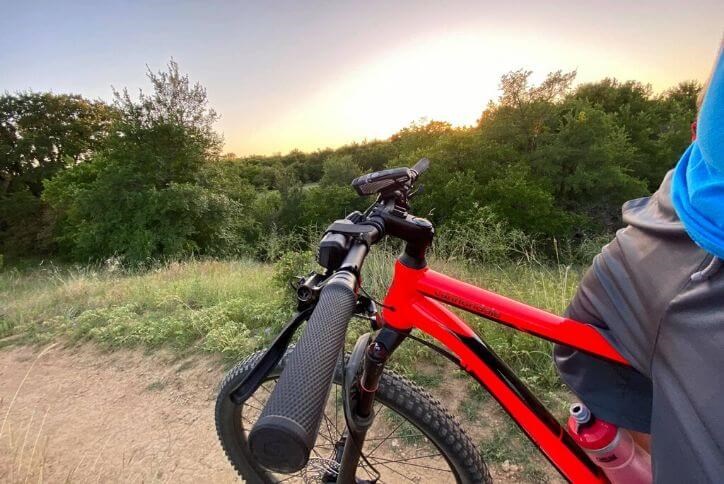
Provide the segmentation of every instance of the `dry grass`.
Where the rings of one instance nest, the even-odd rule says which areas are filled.
[[[199,350],[222,354],[232,361],[263,346],[271,340],[292,310],[291,297],[274,278],[274,266],[246,260],[233,261],[191,261],[167,264],[146,272],[125,272],[114,266],[68,267],[44,264],[31,270],[6,270],[0,274],[0,346],[19,342],[48,343],[60,336],[71,342],[91,340],[110,348],[139,346],[148,348],[169,346],[179,351]],[[532,258],[483,265],[462,262],[451,258],[432,257],[431,268],[555,313],[561,313],[572,296],[581,276],[581,270],[560,264],[544,264]],[[469,315],[463,316],[527,382],[541,389],[555,391],[560,385],[551,363],[549,343]],[[395,255],[393,250],[383,247],[371,253],[365,266],[364,285],[371,294],[381,299],[390,280]],[[417,347],[399,353],[397,366],[413,377],[415,360],[427,353]],[[365,323],[356,322],[352,327],[350,340],[366,329]],[[306,268],[283,266],[285,277]],[[301,264],[308,258],[297,257]]]
[[[28,369],[9,402],[0,427],[0,448],[6,457],[10,455],[10,459],[3,459],[7,468],[0,467],[0,476],[4,482],[14,483],[27,482],[43,482],[45,463],[45,456],[47,445],[47,438],[44,434],[46,420],[51,406],[47,406],[44,412],[34,409],[30,420],[25,424],[15,424],[10,417],[16,400],[35,365],[40,358],[58,344],[53,343],[39,352]],[[39,413],[43,414],[38,425],[36,421],[36,417]],[[0,408],[3,408],[5,402],[0,398]]]
[[[62,267],[46,264],[32,270],[7,270],[0,275],[0,345],[22,341],[42,344],[61,336],[71,341],[93,340],[107,347],[139,346],[152,347],[167,345],[182,351],[196,349],[223,354],[234,359],[264,345],[289,314],[287,302],[281,291],[271,284],[272,266],[249,261],[189,261],[181,263],[171,263],[143,273],[125,272],[114,267]]]

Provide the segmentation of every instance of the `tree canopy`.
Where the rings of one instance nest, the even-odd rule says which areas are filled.
[[[191,84],[188,77],[179,74],[178,65],[172,61],[165,72],[148,72],[147,76],[154,88],[150,94],[140,92],[136,100],[126,91],[116,92],[115,107],[120,115],[103,147],[94,154],[90,162],[62,173],[46,183],[45,199],[59,215],[58,238],[62,249],[77,259],[86,260],[116,256],[135,263],[166,257],[176,258],[195,253],[223,253],[233,237],[228,219],[236,207],[234,200],[208,187],[204,175],[207,164],[217,159],[220,152],[221,140],[212,128],[217,114],[209,108],[205,90],[199,84]]]
[[[396,166],[410,166],[425,155],[433,164],[422,180],[424,187],[414,201],[415,212],[433,219],[442,234],[468,234],[483,222],[545,249],[553,239],[574,244],[590,235],[608,234],[620,226],[620,205],[627,199],[651,194],[690,142],[689,126],[696,116],[696,97],[701,86],[687,81],[657,95],[643,82],[608,79],[575,86],[575,72],[553,72],[536,85],[529,70],[516,70],[501,77],[500,96],[485,107],[475,126],[455,127],[440,121],[414,122],[386,139],[305,153],[295,150],[285,155],[240,157],[221,153],[222,140],[213,127],[218,115],[209,107],[205,88],[190,81],[173,60],[163,72],[147,72],[152,90],[133,96],[126,90],[117,91],[112,106],[74,96],[39,93],[7,94],[0,99],[0,251],[11,252],[19,239],[54,241],[60,254],[81,261],[117,256],[134,263],[197,254],[227,255],[243,252],[264,258],[276,257],[282,248],[300,248],[330,222],[371,202],[357,197],[348,182],[360,174]],[[35,230],[23,235],[23,217],[36,220]],[[25,244],[24,253],[38,253],[38,247]]]
[[[48,251],[52,242],[46,227],[50,222],[40,200],[43,190],[43,183],[64,170],[84,162],[108,137],[110,127],[117,115],[115,109],[100,101],[90,101],[78,95],[27,92],[14,94],[6,93],[0,97],[0,251],[29,252],[42,253]]]

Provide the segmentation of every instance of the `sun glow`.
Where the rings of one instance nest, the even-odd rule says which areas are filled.
[[[507,49],[498,49],[493,45],[482,43],[480,37],[463,34],[418,42],[395,49],[320,88],[308,101],[295,107],[278,120],[277,126],[271,127],[270,134],[280,128],[292,135],[289,143],[302,149],[317,147],[322,140],[331,145],[367,138],[385,138],[411,122],[423,118],[447,121],[457,125],[473,124],[488,101],[495,96],[500,74],[515,63],[505,59]]]
[[[616,72],[628,71],[641,79],[648,78],[645,66],[625,65],[624,55],[609,46],[605,51],[588,44],[585,50],[551,37],[537,39],[532,32],[522,36],[519,32],[479,30],[419,39],[391,50],[330,81],[306,100],[295,106],[256,134],[254,145],[263,146],[276,142],[275,152],[298,148],[306,151],[328,146],[333,147],[354,141],[385,138],[414,121],[429,119],[449,122],[457,126],[474,124],[490,100],[497,98],[500,78],[506,72],[521,68],[533,70],[533,82],[540,80],[549,72],[560,69],[570,70],[585,66],[585,73],[579,70],[578,81],[599,79]],[[280,144],[280,132],[285,142]]]

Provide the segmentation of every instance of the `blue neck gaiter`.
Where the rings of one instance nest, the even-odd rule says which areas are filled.
[[[699,112],[696,139],[689,147],[679,161],[675,169],[672,186],[672,199],[674,207],[688,234],[700,247],[724,260],[724,55],[721,51],[706,94]]]

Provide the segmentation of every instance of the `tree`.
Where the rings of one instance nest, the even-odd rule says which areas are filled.
[[[390,161],[396,157],[399,153],[397,144],[386,141],[366,141],[362,143],[354,143],[350,145],[339,148],[335,153],[339,155],[350,155],[365,173],[377,171],[384,169]],[[329,156],[331,152],[325,154],[325,158]]]
[[[49,232],[44,225],[51,223],[40,199],[43,189],[43,183],[67,168],[71,168],[87,159],[98,149],[108,135],[111,124],[116,114],[114,109],[101,101],[90,101],[78,95],[26,92],[0,95],[0,252],[10,252],[16,254],[43,253],[50,250]]]
[[[351,182],[354,178],[363,174],[361,169],[357,163],[353,160],[352,156],[348,155],[340,156],[332,155],[325,160],[323,164],[323,174],[320,183],[323,186],[349,186]]]
[[[369,200],[359,197],[349,186],[317,186],[304,190],[301,206],[298,207],[298,216],[300,220],[300,225],[321,230],[337,219],[343,218],[353,211],[363,209]]]
[[[0,195],[26,188],[38,198],[42,191],[42,182],[67,166],[72,166],[86,159],[105,139],[114,116],[114,109],[101,101],[90,101],[78,95],[26,92],[0,95]]]
[[[143,263],[158,258],[177,258],[193,253],[227,253],[234,250],[238,241],[235,234],[242,212],[238,202],[205,186],[206,178],[204,168],[220,155],[221,139],[212,129],[217,116],[208,106],[205,88],[198,84],[191,84],[188,77],[180,74],[176,62],[170,61],[167,71],[155,73],[149,70],[147,76],[154,88],[150,94],[140,92],[138,99],[133,99],[126,90],[115,92],[115,103],[120,115],[106,144],[88,163],[63,173],[47,183],[45,198],[60,216],[59,241],[74,258],[82,260],[119,256],[132,263]]]
[[[500,86],[502,93],[497,103],[491,103],[483,113],[477,124],[483,130],[489,139],[512,146],[519,151],[530,152],[534,150],[540,137],[555,124],[556,114],[555,103],[560,101],[568,92],[576,75],[575,71],[564,73],[560,71],[549,73],[545,80],[535,87],[530,81],[531,71],[519,70],[503,75]]]
[[[522,163],[512,163],[503,169],[499,176],[494,178],[484,188],[484,200],[487,206],[491,207],[495,214],[507,222],[511,227],[519,229],[530,235],[561,238],[569,235],[571,225],[575,218],[569,213],[556,206],[556,200],[548,188],[540,181],[531,176],[529,165]]]
[[[615,117],[592,105],[588,101],[573,100],[561,106],[561,115],[556,129],[548,133],[541,141],[541,145],[532,155],[531,169],[549,188],[558,206],[568,211],[583,214],[590,218],[598,228],[611,228],[617,224],[621,204],[628,199],[639,197],[647,193],[646,183],[633,176],[630,167],[635,148],[629,143],[624,129],[616,124]]]
[[[621,82],[615,79],[608,78],[598,82],[585,84],[578,87],[570,98],[585,100],[614,116],[615,122],[623,128],[634,150],[627,164],[636,177],[645,180],[650,191],[655,190],[666,172],[672,168],[690,141],[690,124],[694,121],[696,114],[696,98],[701,87],[695,82],[683,82],[659,96],[653,96],[651,86],[635,81]]]
[[[426,119],[422,119],[417,122],[414,122],[389,138],[399,153],[410,152],[427,148],[433,145],[439,137],[451,132],[453,129],[450,123],[439,121],[429,121]]]
[[[606,78],[602,80],[594,83],[586,83],[578,86],[572,96],[574,98],[586,100],[602,109],[608,113],[616,113],[621,111],[624,107],[633,113],[638,113],[646,111],[652,103],[652,89],[650,85],[635,81],[629,81],[621,82],[614,78]]]
[[[203,165],[209,160],[220,158],[223,140],[214,130],[213,124],[220,118],[215,111],[209,107],[205,88],[198,83],[191,84],[188,75],[180,74],[177,63],[171,60],[166,71],[153,72],[149,70],[146,75],[153,87],[152,95],[140,91],[138,100],[132,99],[127,90],[114,91],[115,103],[121,114],[110,148],[112,152],[131,158],[131,162],[158,188],[162,188],[173,182],[194,182]]]
[[[689,81],[681,83],[675,87],[664,92],[657,100],[656,106],[658,111],[655,147],[643,177],[647,182],[651,191],[655,190],[665,174],[681,156],[691,141],[691,126],[697,115],[697,98],[702,88],[698,82]]]
[[[191,83],[172,61],[166,71],[148,74],[153,90],[132,97],[126,90],[117,93],[114,107],[104,107],[116,118],[78,136],[58,129],[58,115],[33,114],[20,123],[20,95],[2,98],[7,120],[0,124],[0,146],[5,164],[0,179],[7,193],[0,201],[0,231],[9,224],[17,228],[13,239],[36,245],[58,217],[57,238],[67,253],[85,261],[120,254],[130,261],[183,256],[190,253],[225,254],[243,250],[271,259],[316,237],[315,229],[371,201],[357,197],[348,184],[357,175],[394,166],[410,166],[423,156],[433,161],[413,201],[415,213],[430,217],[446,234],[446,228],[470,235],[486,222],[470,218],[487,213],[509,229],[542,246],[550,238],[572,237],[583,231],[606,233],[618,227],[621,202],[653,191],[688,144],[699,84],[687,81],[657,96],[646,83],[608,79],[572,88],[576,72],[555,71],[536,84],[529,70],[512,71],[501,78],[501,96],[485,108],[476,127],[454,127],[445,122],[421,120],[404,128],[387,140],[356,143],[309,153],[294,150],[284,155],[238,157],[221,153],[221,140],[212,127],[218,116],[209,108],[203,86]],[[53,212],[43,211],[43,201],[36,196],[47,185],[43,198],[52,204]],[[25,142],[42,132],[53,143]],[[30,155],[9,157],[24,145]],[[20,125],[28,132],[12,137]],[[25,171],[16,168],[23,159]]]

